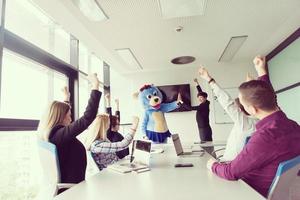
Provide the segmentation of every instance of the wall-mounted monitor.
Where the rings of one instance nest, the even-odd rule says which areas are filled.
[[[178,93],[180,93],[182,97],[183,102],[187,105],[191,106],[191,100],[190,89],[190,85],[188,84],[181,84],[179,85],[172,85],[158,86],[159,90],[162,92],[163,96],[163,103],[169,103],[177,100]],[[176,112],[191,111],[183,107],[181,107],[171,112]]]

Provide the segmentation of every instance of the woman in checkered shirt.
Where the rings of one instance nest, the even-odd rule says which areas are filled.
[[[139,117],[133,117],[132,125],[128,134],[124,136],[124,140],[117,142],[111,142],[107,137],[107,132],[110,123],[108,115],[98,115],[91,125],[88,132],[88,136],[83,143],[84,143],[85,147],[92,152],[92,156],[97,164],[100,170],[104,169],[109,165],[119,160],[119,158],[116,153],[117,152],[126,148],[127,148],[132,141],[134,137],[139,121]]]

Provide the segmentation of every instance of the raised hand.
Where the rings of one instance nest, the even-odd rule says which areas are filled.
[[[110,101],[111,103],[110,98],[110,94],[108,93],[106,94],[105,95],[105,107],[111,107]]]
[[[66,86],[61,89],[61,90],[63,94],[63,101],[69,102],[70,100],[70,93],[67,86]]]
[[[110,100],[110,94],[108,92],[105,96],[106,101],[107,100]]]
[[[137,129],[139,122],[139,118],[137,116],[133,116],[132,121],[132,123],[131,130],[135,133]]]
[[[139,92],[136,92],[132,94],[133,99],[136,100],[138,99]]]
[[[97,74],[95,73],[91,74],[89,74],[87,78],[90,84],[92,85],[92,89],[95,90],[99,90],[100,81],[99,80],[97,77]]]
[[[198,79],[196,78],[195,77],[193,81],[198,85],[199,85]]]
[[[261,56],[260,55],[256,56],[253,60],[253,63],[258,74],[258,76],[262,76],[266,74],[267,74],[266,65],[266,61],[265,56]]]
[[[198,70],[198,72],[201,78],[207,81],[208,81],[212,78],[211,77],[208,72],[204,67],[200,67]]]
[[[178,93],[177,99],[177,103],[181,103],[182,104],[183,103],[181,93]]]

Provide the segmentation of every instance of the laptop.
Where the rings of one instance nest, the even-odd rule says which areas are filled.
[[[172,138],[175,149],[177,156],[186,155],[194,155],[201,156],[204,154],[199,154],[200,151],[202,153],[205,151],[201,149],[193,151],[191,150],[193,149],[189,149],[189,151],[184,151],[178,134],[172,134]],[[196,154],[197,152],[198,154]]]
[[[150,159],[151,143],[150,141],[138,140],[134,140],[132,146],[132,151],[130,156],[130,160],[124,160],[124,162],[118,162],[114,164],[108,166],[107,168],[112,170],[124,173],[127,173],[132,171],[136,171],[140,170],[149,169],[150,165]]]

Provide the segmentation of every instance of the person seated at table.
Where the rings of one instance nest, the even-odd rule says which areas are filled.
[[[137,126],[138,128],[139,118],[137,117],[133,117],[132,125],[128,134],[124,136],[124,140],[117,142],[111,142],[107,137],[107,131],[109,127],[109,116],[106,114],[102,115],[98,115],[89,128],[85,136],[82,141],[87,150],[90,150],[95,161],[99,169],[102,170],[108,166],[121,159],[117,156],[117,152],[127,148],[132,141],[136,132]]]
[[[259,119],[256,125],[256,130],[252,135],[249,141],[235,159],[227,163],[219,163],[212,159],[207,162],[207,166],[212,172],[218,176],[228,180],[235,180],[242,179],[258,192],[265,197],[267,197],[270,186],[275,176],[278,167],[280,163],[294,158],[300,154],[300,126],[294,121],[288,118],[283,111],[280,110],[277,105],[276,96],[273,89],[270,84],[260,80],[253,80],[243,83],[239,87],[239,99],[244,108],[250,115]]]
[[[85,176],[87,161],[85,147],[77,140],[76,136],[82,133],[94,120],[97,114],[100,98],[102,93],[99,90],[99,81],[96,74],[91,74],[88,79],[92,86],[91,88],[91,92],[87,107],[82,117],[72,123],[71,108],[69,100],[70,94],[66,87],[64,90],[65,102],[53,101],[48,110],[44,119],[41,119],[38,130],[41,135],[41,139],[52,143],[56,145],[58,156],[61,180],[64,183],[78,183],[84,180]]]
[[[110,105],[110,94],[106,94],[105,97],[106,112],[109,116],[110,120],[110,125],[108,130],[107,131],[107,138],[112,142],[118,142],[123,140],[124,138],[122,134],[118,132],[120,127],[120,116],[119,103],[119,99],[115,99],[115,106],[116,108],[115,115],[112,115],[112,108]],[[129,148],[126,148],[122,150],[115,153],[121,159],[129,155]]]
[[[221,161],[231,161],[240,153],[244,146],[248,137],[252,135],[255,130],[255,125],[258,120],[249,116],[249,115],[240,104],[239,101],[233,100],[229,94],[224,91],[210,75],[205,68],[201,67],[199,70],[199,74],[201,78],[208,82],[212,90],[218,101],[223,108],[232,120],[234,124],[228,137],[226,146],[223,157],[221,157]],[[258,80],[262,80],[269,84],[271,84],[269,77],[267,73],[265,62],[265,57],[261,56],[256,56],[253,61],[256,70],[258,75]],[[246,78],[250,79],[249,74]]]

